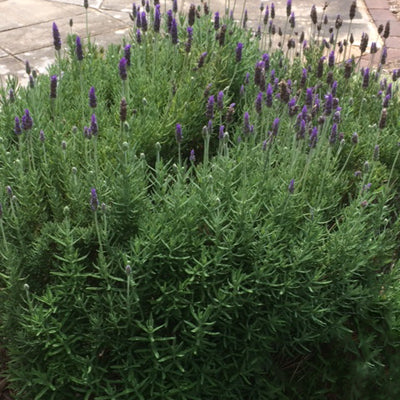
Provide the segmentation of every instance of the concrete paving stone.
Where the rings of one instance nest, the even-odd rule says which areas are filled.
[[[126,37],[129,42],[129,28],[125,28],[127,29],[123,29],[108,33],[97,35],[93,37],[93,39],[96,45],[106,48],[111,44],[121,44],[124,37]]]
[[[374,11],[377,9],[387,9],[389,8],[389,4],[387,0],[364,0],[366,7],[367,7],[373,11]]]
[[[129,16],[128,12],[126,12],[115,10],[101,9],[100,11],[101,13],[120,21],[126,26],[128,27],[133,26],[133,23]]]
[[[82,0],[47,0],[48,2],[53,3],[61,3],[75,5],[80,6],[83,8],[84,1]],[[89,3],[89,7],[94,8],[99,8],[102,2],[102,0],[89,0],[88,5]]]
[[[0,58],[3,57],[5,57],[9,55],[9,53],[8,53],[2,49],[0,47]]]
[[[0,32],[23,27],[23,28],[27,28],[30,26],[57,19],[64,15],[69,18],[74,16],[77,12],[81,12],[80,7],[72,6],[59,3],[53,3],[43,0],[7,0],[6,2],[0,3],[0,15],[2,16],[0,20]]]
[[[7,56],[5,57],[0,58],[0,80],[1,84],[5,84],[7,79],[8,74],[9,75],[17,75],[19,78],[23,78],[24,73],[26,75],[25,71],[25,67],[24,63],[12,56]]]
[[[11,53],[17,54],[46,47],[52,44],[53,40],[52,35],[52,21],[5,32],[0,32],[0,42],[5,50]],[[116,19],[93,10],[89,11],[89,33],[92,35],[97,35],[101,33],[120,29],[124,28],[124,24]],[[84,36],[86,32],[86,19],[85,14],[76,15],[73,19],[73,32],[79,35]],[[67,14],[67,17],[60,20],[56,20],[57,25],[64,44],[66,43],[66,37],[70,32],[69,21],[70,15]]]
[[[108,10],[112,10],[125,12],[127,13],[132,12],[132,4],[136,2],[136,4],[142,3],[141,2],[141,0],[134,0],[130,1],[122,0],[104,0],[101,5],[101,9]],[[151,4],[153,4],[153,1],[151,1]]]
[[[32,69],[36,70],[40,74],[44,74],[48,72],[47,68],[55,62],[55,51],[53,46],[43,48],[27,52],[16,54],[15,57],[23,62],[28,61]]]

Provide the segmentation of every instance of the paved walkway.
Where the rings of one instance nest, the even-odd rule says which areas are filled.
[[[10,74],[17,76],[22,85],[28,81],[25,71],[25,61],[29,60],[31,66],[39,73],[45,73],[48,65],[54,61],[54,50],[52,42],[52,23],[56,22],[64,42],[68,33],[74,32],[82,37],[86,36],[86,11],[83,5],[83,0],[0,0],[0,79],[4,83]],[[123,35],[127,35],[132,24],[129,14],[132,8],[132,0],[89,0],[88,18],[90,34],[97,44],[105,46],[110,43],[119,43]],[[357,45],[363,32],[369,33],[370,41],[378,38],[376,26],[389,20],[391,24],[391,35],[387,41],[388,51],[388,63],[400,67],[400,23],[389,10],[389,0],[357,0],[357,12],[352,24],[352,29]],[[245,7],[248,11],[249,20],[247,25],[256,29],[259,22],[260,12],[260,0],[209,0],[211,10],[222,13],[229,4],[232,8],[235,1],[235,17],[239,21],[244,8],[242,2],[246,1]],[[293,8],[296,18],[296,30],[309,32],[311,24],[310,15],[311,6],[316,2],[318,15],[322,13],[323,0],[293,0]],[[330,21],[322,28],[327,30],[333,25],[337,15],[341,14],[344,20],[341,31],[346,37],[351,0],[331,0],[326,11]],[[286,0],[275,0],[276,20],[280,20],[282,28],[286,17]],[[178,0],[179,6],[187,9],[191,2],[201,4],[199,0]],[[172,6],[172,0],[161,0],[162,11]],[[263,0],[264,5],[271,7],[271,0]],[[71,19],[73,23],[72,29],[70,25]]]

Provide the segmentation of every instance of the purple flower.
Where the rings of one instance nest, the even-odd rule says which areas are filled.
[[[177,23],[175,18],[173,18],[171,24],[171,39],[173,44],[176,45],[178,42],[178,34]]]
[[[45,135],[43,130],[40,130],[39,135],[39,139],[43,144],[45,140]]]
[[[275,118],[273,122],[272,129],[272,134],[273,136],[277,136],[280,120],[279,118]]]
[[[198,66],[196,67],[201,68],[204,64],[204,62],[206,57],[208,53],[207,52],[203,52],[200,57],[198,62]]]
[[[95,136],[97,136],[98,132],[98,126],[96,117],[94,113],[93,113],[91,117],[91,123],[90,127],[91,133]]]
[[[57,96],[57,75],[52,75],[50,79],[50,98],[54,98],[54,100]]]
[[[142,25],[141,20],[141,13],[139,9],[137,11],[136,23],[136,27],[139,28],[141,28]]]
[[[294,193],[295,185],[295,180],[293,179],[292,178],[288,186],[288,190],[290,194],[293,194]]]
[[[288,18],[291,14],[292,2],[291,0],[287,0],[286,10],[286,14]]]
[[[215,99],[214,101],[214,96],[210,96],[208,99],[206,110],[206,114],[207,119],[212,120],[214,117],[214,105]]]
[[[33,125],[33,121],[30,115],[30,113],[28,109],[25,109],[25,112],[21,119],[21,126],[22,130],[27,131],[31,129]]]
[[[180,123],[176,124],[175,136],[176,140],[177,143],[181,143],[183,138],[182,132],[182,128]]]
[[[97,195],[96,190],[97,189],[93,188],[91,190],[91,195],[90,204],[92,211],[97,211],[97,210],[99,203]]]
[[[267,4],[265,11],[263,21],[264,25],[267,25],[269,17],[269,7]]]
[[[272,107],[273,101],[273,89],[271,84],[269,83],[267,87],[266,94],[266,103],[267,107]]]
[[[173,14],[172,10],[168,10],[167,13],[167,30],[170,34],[171,30],[173,17]]]
[[[225,129],[224,125],[220,125],[219,129],[219,133],[218,137],[220,141],[221,140],[224,139]]]
[[[299,131],[297,133],[297,139],[304,139],[305,135],[306,127],[306,121],[303,119],[302,118],[300,122]]]
[[[92,108],[96,108],[97,104],[97,99],[95,93],[95,88],[92,86],[89,91],[89,106]]]
[[[188,54],[191,50],[193,34],[193,28],[190,26],[188,26],[187,29],[188,40],[187,41],[185,44],[185,50]]]
[[[383,65],[386,64],[387,56],[387,48],[385,45],[382,50],[380,63]]]
[[[314,148],[316,145],[318,138],[317,139],[318,134],[318,130],[317,127],[314,127],[309,137],[309,142],[310,140],[309,146],[312,148]]]
[[[336,96],[337,90],[337,86],[338,84],[336,80],[332,83],[331,90],[331,92],[333,96]]]
[[[352,143],[356,145],[357,143],[358,145],[358,136],[357,132],[354,132],[352,135]]]
[[[237,45],[236,50],[236,62],[240,62],[242,58],[242,54],[243,44],[239,42]]]
[[[193,148],[190,152],[190,154],[189,158],[190,162],[195,162],[196,160],[195,152]]]
[[[160,4],[156,4],[155,7],[155,12],[154,17],[153,28],[155,32],[159,32],[160,31],[161,19]]]
[[[271,19],[274,19],[275,17],[275,7],[274,3],[271,3],[271,7],[270,11]]]
[[[127,61],[124,57],[120,59],[119,66],[119,74],[122,81],[123,79],[123,81],[127,79]]]
[[[52,29],[53,37],[53,41],[55,49],[55,50],[59,51],[61,48],[61,40],[59,31],[57,26],[55,22],[53,22]]]
[[[178,9],[178,5],[177,0],[173,0],[173,8],[172,8],[174,13],[177,13]]]
[[[256,98],[255,103],[255,109],[258,114],[260,114],[262,110],[262,103],[263,93],[261,92],[259,92]]]
[[[363,76],[363,81],[362,86],[364,89],[368,88],[369,84],[369,79],[370,77],[369,72],[369,68],[365,68]]]
[[[224,107],[223,101],[224,95],[223,91],[220,91],[217,96],[217,107],[221,112],[223,109],[223,105]]]
[[[362,176],[362,172],[359,170],[358,170],[354,172],[354,176],[357,178],[361,177]]]
[[[142,37],[140,29],[137,29],[136,34],[136,40],[139,45],[142,43]]]
[[[371,187],[372,184],[370,183],[366,183],[368,184],[364,185],[362,191],[365,192],[363,191],[368,191]]]
[[[325,96],[325,109],[324,111],[326,115],[330,115],[332,113],[333,103],[333,97],[331,93],[329,93],[329,94]]]
[[[249,135],[250,133],[249,112],[245,112],[244,117],[243,132],[245,136]]]
[[[390,99],[391,99],[391,95],[389,94],[387,94],[384,99],[382,107],[383,106],[384,108],[388,107]]]
[[[306,90],[306,94],[305,103],[307,106],[312,106],[313,102],[313,88],[307,88]]]
[[[289,19],[289,23],[292,29],[296,28],[295,27],[295,15],[293,11],[290,15]]]
[[[128,44],[124,47],[124,58],[125,58],[127,62],[127,63],[128,68],[131,64],[131,46],[132,45]]]
[[[217,30],[219,29],[220,25],[220,21],[219,12],[216,12],[214,16],[214,29]]]
[[[141,14],[141,27],[144,33],[145,32],[146,32],[148,28],[148,25],[146,16],[146,12],[144,10]]]
[[[84,0],[84,8],[87,9],[89,7],[88,0]]]
[[[334,51],[332,51],[329,53],[328,62],[328,66],[332,68],[334,66],[335,62],[335,56]]]
[[[14,132],[17,136],[18,135],[22,134],[22,130],[20,125],[20,121],[18,117],[16,115],[14,122]]]
[[[78,61],[82,61],[83,59],[83,51],[80,37],[78,35],[76,38],[76,54]]]
[[[85,138],[90,139],[92,138],[92,133],[90,128],[86,126],[84,126],[83,133]]]

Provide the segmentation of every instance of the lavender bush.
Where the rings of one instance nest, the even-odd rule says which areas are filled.
[[[288,21],[282,28],[275,26],[275,6],[260,10],[263,27],[254,32],[238,27],[228,15],[211,13],[206,4],[198,17],[196,7],[190,7],[187,18],[174,8],[163,14],[162,7],[132,7],[132,34],[119,45],[104,50],[72,33],[64,50],[57,27],[52,28],[57,61],[46,76],[33,77],[31,86],[20,89],[12,80],[1,90],[0,195],[0,337],[9,354],[8,379],[17,399],[295,399],[396,399],[399,394],[399,211],[398,133],[399,125],[398,72],[384,73],[382,65],[363,66],[351,56],[350,28],[346,44],[338,39],[343,20],[336,15],[335,29],[324,39],[319,26],[328,14],[313,7],[310,14],[311,37],[293,38],[296,21],[289,0],[284,11]],[[368,51],[368,37],[362,36],[362,54]],[[380,49],[379,62],[385,61],[385,49]],[[240,21],[247,26],[245,11]],[[355,11],[351,3],[350,21]]]

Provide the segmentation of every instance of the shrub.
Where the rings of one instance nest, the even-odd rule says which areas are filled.
[[[34,87],[17,89],[10,100],[8,87],[2,94],[1,182],[7,187],[1,196],[1,329],[10,358],[8,376],[19,399],[190,399],[395,398],[398,393],[399,294],[397,286],[398,221],[397,144],[398,104],[396,83],[380,82],[380,72],[375,72],[366,86],[366,70],[344,77],[347,63],[328,67],[317,45],[305,50],[303,62],[280,49],[263,56],[251,34],[223,18],[228,34],[221,46],[207,15],[195,21],[191,51],[186,55],[185,32],[179,19],[177,44],[170,40],[176,34],[148,31],[132,49],[130,68],[121,60],[125,46],[111,46],[105,53],[89,42],[76,59],[77,36],[69,37],[69,53],[58,57],[48,76],[39,77]],[[208,52],[204,66],[196,69],[199,55]],[[237,43],[243,43],[243,58],[237,57]],[[381,99],[391,92],[387,106]],[[329,69],[339,84],[330,81]]]

